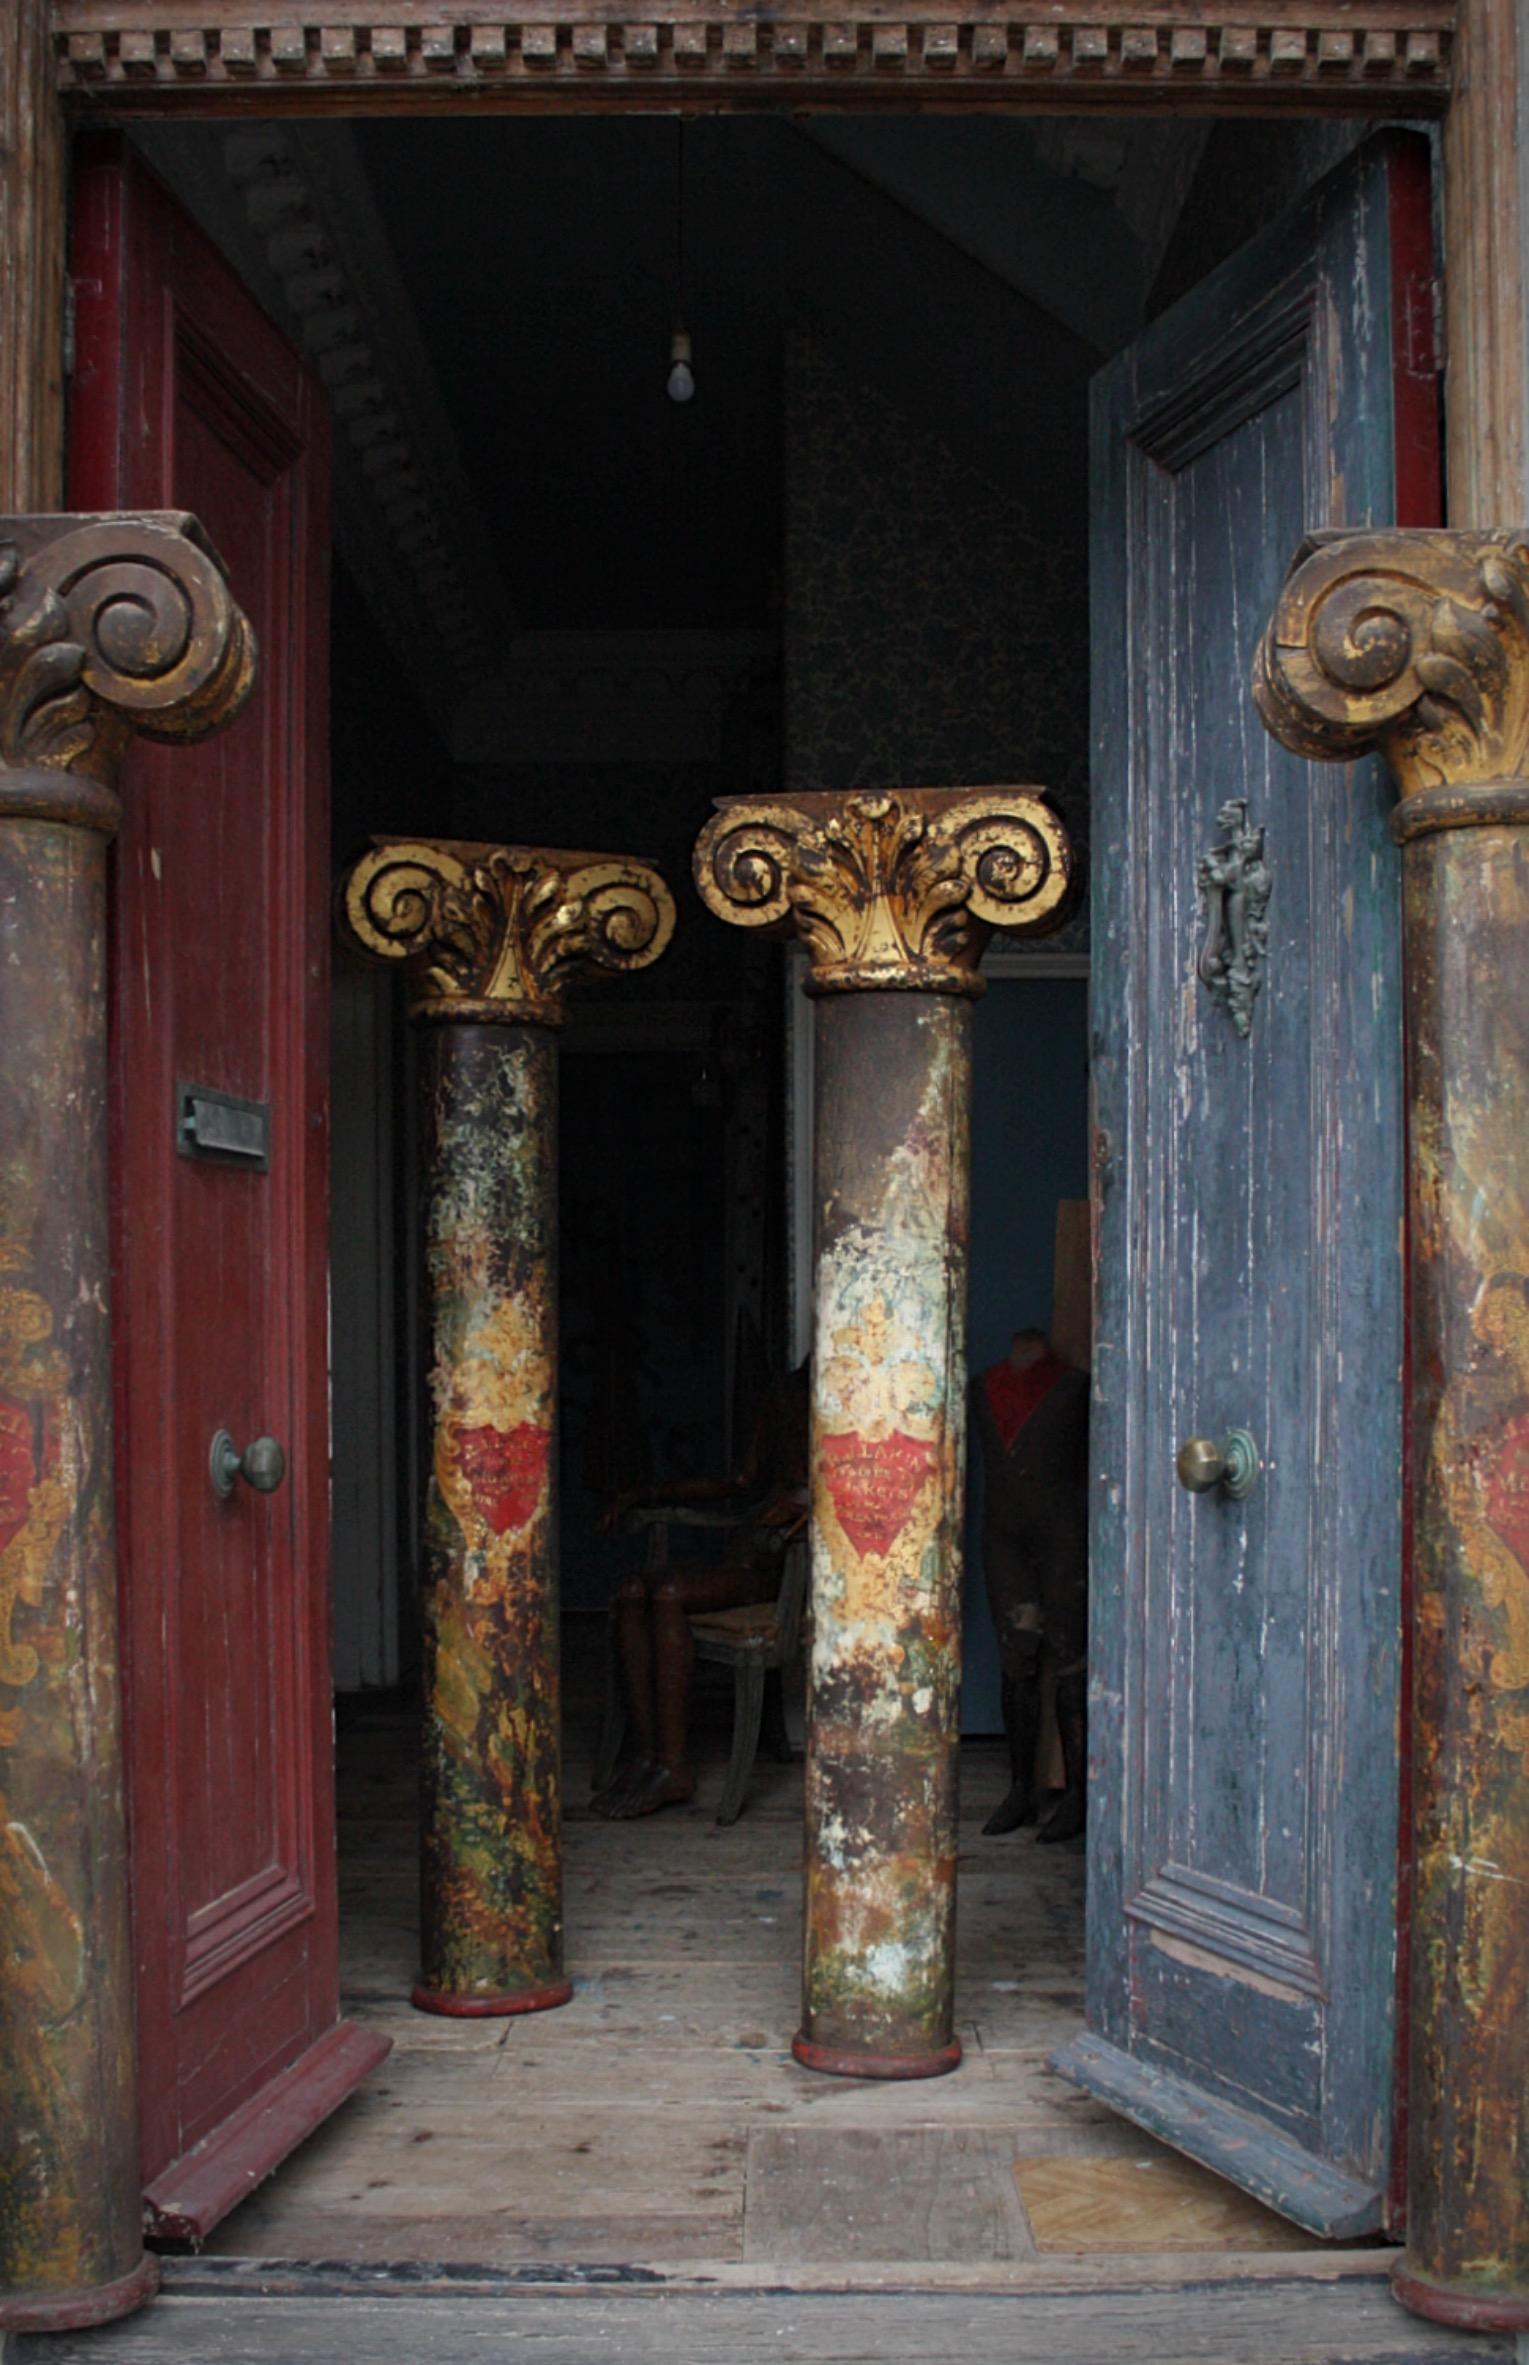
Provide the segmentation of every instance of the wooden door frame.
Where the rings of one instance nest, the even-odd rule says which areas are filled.
[[[871,0],[851,19],[829,16],[830,0],[805,0],[768,28],[700,0],[670,0],[667,18],[632,20],[607,0],[539,0],[535,22],[508,16],[508,0],[456,0],[443,22],[435,0],[348,0],[320,30],[272,22],[270,0],[13,0],[6,73],[0,75],[0,245],[12,267],[0,279],[0,513],[53,508],[62,490],[68,133],[80,121],[213,116],[297,120],[321,114],[779,111],[937,111],[1443,118],[1449,523],[1488,526],[1529,513],[1529,300],[1529,15],[1512,0],[1345,0],[1342,31],[1315,0],[1030,0],[1021,13],[973,24],[955,0],[913,0],[914,14]]]
[[[10,0],[0,46],[0,464],[0,514],[52,510],[62,502],[64,448],[67,202],[70,130],[87,121],[210,116],[243,121],[370,113],[897,111],[1443,117],[1448,516],[1454,526],[1514,525],[1528,515],[1529,302],[1529,15],[1516,0],[1345,0],[1341,30],[1326,0],[1030,0],[1022,14],[973,24],[954,0],[916,0],[917,14],[874,0],[848,20],[809,0],[769,27],[702,0],[671,0],[665,20],[627,20],[606,0],[541,0],[534,23],[507,17],[508,0],[456,0],[446,21],[432,14],[445,0],[348,0],[321,29],[271,21],[270,0]]]

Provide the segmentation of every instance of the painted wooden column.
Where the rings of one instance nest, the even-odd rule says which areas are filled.
[[[105,851],[120,814],[113,781],[132,734],[194,740],[235,716],[253,682],[253,641],[195,521],[168,515],[0,518],[0,2097],[0,2329],[78,2327],[128,2311],[153,2291],[158,2269],[143,2253],[113,1510],[106,1143]]]
[[[699,840],[694,864],[701,895],[718,917],[749,927],[795,925],[812,955],[808,990],[817,997],[814,1180],[816,1223],[811,1440],[813,1619],[806,1796],[806,1912],[803,2023],[792,2050],[805,2066],[849,2076],[899,2078],[937,2075],[958,2065],[953,1993],[961,1615],[971,1002],[983,989],[977,966],[994,926],[1040,935],[1065,916],[1071,849],[1038,789],[981,789],[724,799]]]
[[[674,928],[673,898],[655,869],[624,857],[440,841],[376,841],[346,877],[342,925],[364,952],[410,965],[414,1016],[426,1027],[425,1261],[431,1337],[432,1476],[426,1512],[420,1977],[411,1999],[421,2009],[449,2015],[499,2015],[555,2008],[571,1996],[563,1959],[557,1538],[557,1031],[564,981],[579,968],[632,972],[659,958]]]
[[[1255,695],[1270,731],[1299,754],[1339,760],[1379,747],[1398,780],[1409,1065],[1413,1523],[1412,1904],[1407,2251],[1394,2276],[1398,2296],[1416,2313],[1466,2328],[1529,2328],[1529,534],[1401,531],[1314,535],[1297,557],[1259,655]]]

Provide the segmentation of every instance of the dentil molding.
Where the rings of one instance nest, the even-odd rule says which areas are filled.
[[[1212,109],[1331,106],[1336,112],[1424,111],[1447,96],[1455,9],[1450,0],[1226,1],[1217,8],[1150,0],[1034,0],[1020,12],[971,16],[943,6],[913,14],[708,8],[633,18],[542,5],[533,16],[469,0],[444,13],[437,0],[330,9],[317,18],[292,13],[281,0],[55,0],[53,15],[61,88],[121,108],[157,108],[179,90],[206,107],[222,96],[234,107],[257,87],[370,106],[455,91],[480,103],[536,84],[587,103],[595,87],[641,100],[656,84],[774,94],[788,103],[807,86],[869,86],[895,106],[918,92],[937,105],[957,89],[990,97],[998,86],[1019,85],[1036,105],[1136,107],[1173,88]]]

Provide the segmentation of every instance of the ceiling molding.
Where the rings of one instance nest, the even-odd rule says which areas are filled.
[[[943,104],[956,93],[989,101],[1007,86],[1018,104],[1067,108],[1152,105],[1415,113],[1447,97],[1455,7],[1444,0],[1223,0],[1210,17],[1202,5],[1151,0],[1044,0],[1031,16],[1003,12],[977,22],[949,2],[905,17],[868,13],[832,17],[799,7],[776,17],[702,9],[657,17],[591,16],[585,0],[522,17],[476,0],[438,14],[438,0],[386,0],[329,9],[321,19],[276,21],[272,6],[232,0],[54,0],[52,16],[61,89],[121,111],[192,98],[201,109],[245,107],[256,88],[348,108],[457,100],[517,105],[560,89],[575,106],[625,93],[640,106],[662,85],[716,97],[768,92],[779,103],[809,92],[817,105],[876,96],[882,104]]]
[[[228,130],[196,125],[139,133],[149,159],[216,239],[278,324],[304,349],[329,390],[334,418],[337,537],[376,624],[444,739],[457,703],[497,657],[512,628],[509,599],[458,456],[449,417],[351,133],[346,125],[301,126],[271,122]]]

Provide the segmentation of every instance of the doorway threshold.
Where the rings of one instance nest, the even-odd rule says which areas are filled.
[[[1001,2285],[933,2285],[923,2280],[848,2288],[754,2279],[723,2283],[687,2267],[675,2278],[629,2280],[618,2270],[547,2269],[452,2273],[247,2260],[172,2262],[162,2299],[136,2319],[48,2342],[47,2365],[292,2365],[343,2354],[377,2365],[481,2365],[484,2359],[529,2356],[556,2365],[846,2365],[849,2359],[913,2365],[960,2357],[963,2365],[1160,2365],[1212,2358],[1220,2365],[1430,2365],[1513,2356],[1512,2339],[1450,2333],[1405,2315],[1388,2294],[1383,2260],[1373,2254],[1244,2261],[1241,2273],[1193,2259],[1139,2263],[1130,2276],[1057,2265],[1018,2270]],[[23,2340],[14,2365],[44,2365],[40,2345]]]

